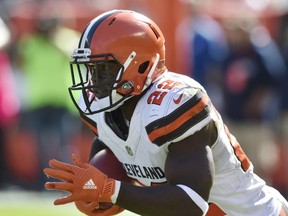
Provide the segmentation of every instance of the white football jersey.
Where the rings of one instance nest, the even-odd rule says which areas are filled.
[[[218,205],[227,215],[246,216],[274,216],[279,215],[281,207],[281,202],[276,198],[281,196],[278,192],[267,186],[263,180],[253,173],[253,166],[242,150],[236,139],[230,133],[212,104],[206,92],[202,86],[194,80],[186,76],[170,72],[166,72],[160,77],[153,84],[141,98],[136,107],[130,122],[128,136],[123,139],[116,130],[111,127],[111,120],[105,112],[92,115],[82,116],[84,121],[113,152],[122,164],[128,176],[135,179],[142,185],[150,186],[158,184],[166,183],[165,171],[164,170],[165,162],[168,152],[168,147],[170,143],[179,141],[193,134],[208,124],[211,120],[215,121],[218,131],[218,138],[211,148],[214,160],[215,168],[215,173],[214,180],[210,195],[209,201]],[[110,124],[106,123],[110,120]]]

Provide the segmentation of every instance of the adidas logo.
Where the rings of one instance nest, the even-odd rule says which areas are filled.
[[[97,189],[97,187],[94,183],[92,179],[90,179],[90,181],[89,179],[83,187],[83,189]]]

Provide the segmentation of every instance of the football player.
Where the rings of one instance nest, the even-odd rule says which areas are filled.
[[[275,188],[267,186],[265,182],[253,172],[253,166],[234,137],[223,122],[220,115],[213,106],[204,88],[192,78],[168,71],[165,65],[165,39],[160,29],[152,20],[141,14],[127,10],[112,10],[97,17],[88,24],[79,41],[79,45],[72,55],[71,68],[73,85],[69,89],[71,97],[79,111],[84,122],[92,129],[96,137],[91,150],[91,157],[103,148],[110,148],[122,164],[128,176],[137,180],[138,184],[134,185],[112,179],[91,165],[83,162],[74,154],[72,165],[55,160],[50,161],[50,167],[44,170],[47,176],[59,178],[62,182],[46,182],[45,187],[49,190],[63,190],[69,192],[68,196],[57,199],[54,203],[58,205],[75,202],[79,210],[88,215],[110,215],[118,212],[112,208],[118,206],[141,215],[185,215],[206,215],[210,204],[215,202],[227,215],[271,216],[287,216],[287,202]],[[112,202],[115,206],[104,210],[98,209],[101,202]]]

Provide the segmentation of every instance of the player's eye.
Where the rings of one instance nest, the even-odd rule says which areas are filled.
[[[116,81],[117,75],[121,67],[114,60],[110,60],[110,61],[103,62],[99,62],[91,64],[92,63],[87,64],[87,68],[90,74],[91,74],[91,78],[94,83],[94,84],[99,83],[108,83]]]

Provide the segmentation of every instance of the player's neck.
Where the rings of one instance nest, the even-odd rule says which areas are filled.
[[[130,122],[136,106],[140,98],[140,96],[135,96],[125,102],[120,108],[125,118]]]

